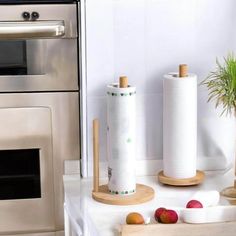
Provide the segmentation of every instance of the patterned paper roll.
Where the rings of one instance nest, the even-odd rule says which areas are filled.
[[[181,77],[176,73],[172,73],[164,76],[163,85],[163,167],[164,175],[169,177],[178,179],[189,178],[196,176],[197,140],[197,76],[193,74],[186,75],[185,77]]]
[[[129,86],[126,88],[120,88],[118,84],[112,84],[107,86],[107,137],[108,159],[108,173],[109,179],[108,186],[110,193],[114,194],[123,195],[133,194],[136,190],[135,169],[135,157],[136,145],[135,141],[136,99],[136,88]]]

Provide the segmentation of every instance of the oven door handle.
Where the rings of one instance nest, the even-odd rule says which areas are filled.
[[[13,22],[0,22],[0,39],[31,39],[52,38],[59,38],[64,36],[65,34],[65,28],[64,21],[46,21],[24,22],[15,22],[11,21]]]

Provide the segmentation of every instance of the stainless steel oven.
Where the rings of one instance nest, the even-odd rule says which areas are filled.
[[[56,232],[63,230],[63,192],[62,177],[65,160],[74,160],[79,159],[79,123],[78,48],[78,32],[77,28],[78,10],[78,3],[71,2],[66,4],[28,4],[0,5],[0,220],[0,235],[12,235],[16,234],[31,235],[42,233],[42,235],[56,235]]]

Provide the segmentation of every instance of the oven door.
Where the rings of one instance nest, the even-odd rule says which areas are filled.
[[[28,91],[78,90],[77,52],[77,41],[73,38],[63,38],[65,34],[65,28],[62,21],[47,21],[43,22],[26,22],[22,23],[12,22],[0,22],[0,89],[1,92]]]
[[[55,230],[55,218],[54,220],[55,209],[53,185],[53,160],[51,114],[50,109],[45,107],[23,107],[15,108],[0,108],[0,190],[0,216],[1,220],[0,227],[0,233],[10,232],[26,232],[39,230],[49,231]]]
[[[25,235],[32,232],[48,232],[63,230],[63,185],[62,176],[64,172],[64,160],[75,160],[79,159],[79,129],[78,92],[54,92],[52,93],[1,93],[0,96],[0,206],[0,235],[5,235],[21,233]]]
[[[40,20],[34,21],[23,21],[13,17],[13,15],[6,6],[0,6],[0,10],[4,13],[0,17],[0,92],[40,91],[65,91],[69,90],[74,91],[78,90],[78,72],[77,31],[76,22],[77,16],[75,6],[68,5],[54,6],[35,5],[40,15]],[[36,9],[31,6],[13,6],[14,10],[19,18],[24,10],[31,12]],[[50,9],[52,17],[48,15]],[[4,17],[8,18],[10,20],[5,20]],[[5,12],[9,13],[7,16]]]

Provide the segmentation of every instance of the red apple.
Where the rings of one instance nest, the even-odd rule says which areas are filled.
[[[167,209],[162,207],[157,209],[156,210],[154,214],[155,220],[158,222],[160,222],[160,215],[163,214],[161,213]]]
[[[176,223],[178,220],[178,214],[173,210],[165,210],[161,213],[160,218],[160,222],[163,223],[167,224]]]
[[[203,206],[201,202],[197,200],[191,200],[187,203],[186,208],[203,208]]]

